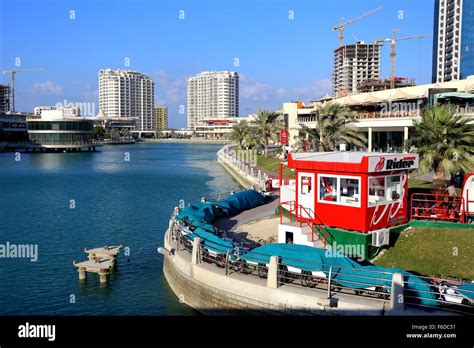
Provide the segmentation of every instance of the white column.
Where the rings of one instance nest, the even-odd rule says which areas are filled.
[[[271,256],[270,258],[270,262],[268,270],[267,279],[267,287],[273,288],[277,288],[278,286],[278,265],[279,257],[277,256]]]
[[[394,273],[392,277],[392,284],[390,300],[390,306],[392,311],[396,312],[403,311],[405,307],[404,289],[404,285],[403,276],[401,273]]]
[[[403,144],[405,154],[407,151],[408,153],[408,144],[407,146],[408,138],[408,126],[405,126],[404,129],[404,142]]]
[[[372,127],[369,127],[368,130],[368,151],[371,152],[372,152]]]

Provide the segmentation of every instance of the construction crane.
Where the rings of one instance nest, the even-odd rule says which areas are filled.
[[[382,44],[386,42],[390,42],[391,51],[390,53],[391,63],[390,86],[391,89],[395,88],[395,68],[396,46],[396,42],[399,41],[413,39],[417,39],[426,37],[431,36],[431,34],[413,35],[399,38],[395,38],[395,33],[399,32],[399,29],[394,28],[392,31],[392,36],[391,38],[383,39],[376,39],[374,43],[378,43]]]
[[[343,47],[343,39],[345,27],[347,25],[353,24],[355,22],[365,17],[382,9],[382,7],[378,7],[359,16],[353,19],[346,22],[344,22],[344,18],[342,16],[340,19],[340,24],[333,27],[333,32],[338,31],[339,31],[339,47]]]
[[[15,74],[18,72],[37,71],[46,70],[43,68],[34,68],[30,69],[24,69],[6,70],[2,70],[2,74],[4,75],[8,73],[10,73],[11,79],[11,85],[12,105],[12,112],[15,112]]]

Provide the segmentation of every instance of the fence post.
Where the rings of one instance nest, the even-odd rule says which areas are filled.
[[[330,268],[328,276],[329,276],[328,279],[328,294],[327,298],[330,299],[331,297],[331,282],[332,270],[332,266],[330,266]]]
[[[270,262],[268,270],[267,279],[267,287],[272,288],[277,288],[278,286],[278,269],[279,257],[277,256],[271,256],[270,258]]]
[[[193,241],[192,256],[192,264],[198,264],[200,261],[200,244],[201,240],[199,237],[195,237]]]
[[[228,275],[229,263],[230,249],[228,249],[226,253],[225,262],[225,272],[226,276]]]
[[[390,307],[392,311],[402,311],[405,309],[404,286],[403,275],[400,273],[394,273],[392,277],[392,281],[390,301]]]

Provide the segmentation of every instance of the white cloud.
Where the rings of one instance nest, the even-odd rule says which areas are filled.
[[[49,80],[45,82],[38,82],[34,84],[33,88],[33,92],[37,94],[52,94],[57,96],[62,94],[63,90],[60,84],[56,84]]]
[[[276,98],[274,97],[283,98],[287,94],[287,90],[283,88],[276,88],[269,84],[255,81],[248,79],[242,74],[240,76],[240,89],[239,93],[242,98],[257,101],[266,101]]]
[[[328,79],[321,79],[312,81],[309,85],[293,88],[293,97],[296,99],[300,99],[304,101],[313,100],[319,98],[323,96],[327,93],[331,94],[332,88],[332,81]]]
[[[155,88],[156,104],[158,105],[162,104],[167,105],[171,103],[181,103],[185,104],[186,100],[186,79],[182,78],[171,78],[168,73],[164,70],[160,70],[156,72],[151,74],[151,77],[155,83]]]

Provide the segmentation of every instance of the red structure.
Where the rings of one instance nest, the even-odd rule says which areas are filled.
[[[317,226],[322,225],[361,232],[369,232],[401,224],[407,222],[408,184],[408,171],[418,168],[418,154],[389,153],[385,154],[361,152],[333,152],[329,153],[302,153],[288,154],[288,167],[296,170],[296,185],[283,185],[280,189],[280,205],[288,211],[293,211],[298,221],[305,221]]]

